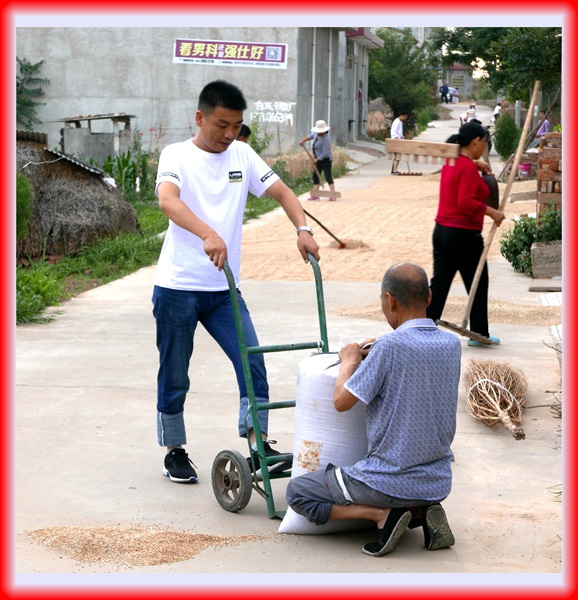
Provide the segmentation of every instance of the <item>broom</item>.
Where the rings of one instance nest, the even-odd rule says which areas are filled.
[[[330,197],[339,198],[341,197],[341,193],[337,191],[324,191],[320,189],[318,190],[311,190],[311,195],[315,194],[321,197]],[[319,181],[319,187],[321,188],[323,185],[321,179],[321,175],[316,165],[315,161],[315,157],[310,153],[308,149],[303,146],[303,147],[309,158],[311,162],[316,174]]]
[[[516,440],[525,439],[525,433],[521,426],[522,410],[526,400],[528,388],[527,380],[522,372],[507,363],[500,363],[489,360],[480,360],[472,359],[468,363],[463,379],[463,385],[467,388],[466,410],[473,417],[481,421],[486,425],[491,427],[500,422],[510,431]]]
[[[313,220],[324,230],[335,240],[338,242],[338,249],[346,248],[346,243],[341,240],[334,234],[315,217],[310,213],[307,210],[303,209],[304,213]]]
[[[487,345],[491,345],[494,343],[487,337],[467,329],[467,325],[473,304],[474,299],[482,272],[484,267],[491,243],[497,229],[496,223],[494,221],[485,243],[485,247],[480,258],[470,289],[468,300],[464,317],[461,327],[443,320],[436,320],[437,324],[458,333]],[[533,110],[537,97],[540,85],[540,81],[536,81],[527,114],[525,124],[518,145],[506,187],[500,205],[499,210],[504,211],[510,192],[524,146],[525,140],[531,123]]]

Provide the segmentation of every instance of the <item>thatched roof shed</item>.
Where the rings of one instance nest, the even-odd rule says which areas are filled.
[[[69,157],[47,149],[44,144],[28,141],[17,141],[17,168],[29,178],[34,191],[34,196],[28,234],[17,243],[17,257],[37,257],[48,255],[70,254],[105,237],[115,237],[122,231],[137,231],[136,213],[133,207],[123,200],[120,191],[106,184],[101,170]]]

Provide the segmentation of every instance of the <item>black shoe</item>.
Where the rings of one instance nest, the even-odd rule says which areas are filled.
[[[445,512],[442,506],[438,503],[430,506],[424,509],[424,521],[423,526],[425,547],[429,550],[435,550],[449,547],[454,545],[455,539],[453,534],[449,526]]]
[[[290,469],[292,466],[292,460],[287,460],[268,465],[268,469],[269,473],[278,473]],[[265,457],[272,457],[282,454],[281,453],[271,448],[270,444],[275,444],[276,442],[272,440],[263,442],[265,450]],[[255,474],[261,477],[261,472],[259,458],[258,454],[256,450],[252,450],[252,457],[256,470]],[[251,458],[250,456],[247,460],[251,469],[252,469]]]
[[[411,519],[412,515],[411,511],[406,508],[395,508],[391,510],[382,529],[378,529],[378,541],[368,543],[363,547],[362,552],[371,556],[378,557],[391,552],[395,549],[400,539],[407,527]]]
[[[172,481],[182,483],[197,483],[197,475],[192,462],[183,448],[174,448],[165,456],[163,474]]]

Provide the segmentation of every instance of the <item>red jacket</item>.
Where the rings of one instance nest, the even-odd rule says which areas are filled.
[[[443,226],[482,231],[487,199],[489,194],[489,188],[480,175],[477,167],[473,161],[464,155],[459,155],[455,162],[454,166],[444,165],[441,174],[439,205],[435,222]]]

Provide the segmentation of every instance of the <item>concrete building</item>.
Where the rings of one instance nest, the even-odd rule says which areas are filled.
[[[187,28],[19,27],[16,31],[16,54],[34,63],[44,60],[41,75],[51,81],[44,88],[46,105],[38,107],[37,115],[43,123],[39,130],[48,134],[49,147],[69,152],[61,143],[65,127],[91,127],[91,132],[66,132],[69,139],[87,139],[89,135],[107,134],[111,154],[123,150],[129,135],[139,134],[144,151],[157,150],[172,142],[183,140],[195,132],[195,113],[198,94],[205,84],[216,79],[226,79],[243,89],[248,105],[244,120],[249,124],[256,119],[262,132],[273,134],[269,154],[284,153],[295,147],[319,118],[331,124],[333,143],[343,145],[364,135],[367,115],[368,52],[383,45],[382,41],[367,28]],[[113,129],[119,114],[132,116],[118,135]],[[93,140],[85,146],[88,155],[95,146]],[[82,152],[77,144],[73,150],[80,156]],[[120,133],[124,141],[118,143]]]

